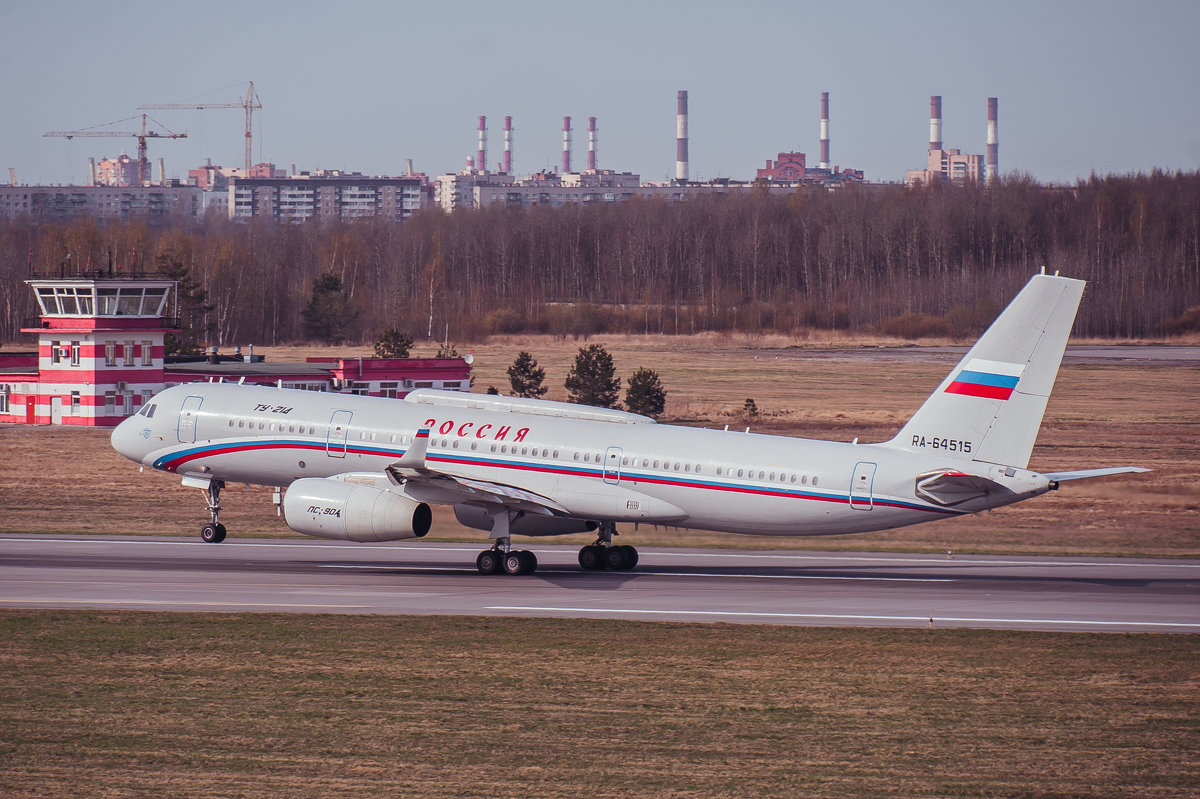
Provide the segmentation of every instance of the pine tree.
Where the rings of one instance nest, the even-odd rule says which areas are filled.
[[[565,382],[569,402],[606,408],[615,408],[619,406],[620,378],[615,376],[615,369],[611,356],[601,344],[593,344],[580,349],[573,366]]]
[[[393,328],[389,328],[379,335],[374,342],[374,352],[376,358],[401,359],[409,358],[414,341],[410,337]]]
[[[310,338],[328,343],[339,344],[349,338],[359,315],[359,310],[344,288],[341,279],[335,275],[327,273],[318,277],[313,286],[311,300],[302,312],[305,334]]]
[[[646,368],[639,368],[629,379],[625,396],[625,406],[630,412],[637,413],[656,418],[662,414],[665,408],[666,392],[662,385],[657,372]]]
[[[545,395],[548,389],[543,384],[545,376],[545,370],[539,367],[537,361],[527,351],[521,351],[507,371],[512,389],[509,395],[518,397],[531,398],[539,398]]]

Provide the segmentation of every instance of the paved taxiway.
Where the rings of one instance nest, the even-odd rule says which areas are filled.
[[[210,546],[193,539],[0,535],[0,608],[81,608],[232,612],[298,612],[536,616],[813,625],[944,627],[1200,633],[1200,561],[1169,560],[909,555],[905,554],[643,549],[639,569],[630,573],[580,571],[576,562],[577,548],[532,543],[541,565],[533,577],[482,576],[473,568],[478,545],[444,544],[355,545],[324,541],[243,539]]]

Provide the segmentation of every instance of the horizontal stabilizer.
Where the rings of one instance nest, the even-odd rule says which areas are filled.
[[[1142,467],[1126,466],[1124,467],[1116,467],[1043,474],[1051,481],[1060,482],[1100,477],[1119,474],[1140,473],[1147,472],[1152,470]]]

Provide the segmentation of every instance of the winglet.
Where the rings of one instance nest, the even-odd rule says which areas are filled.
[[[390,468],[405,470],[421,471],[425,469],[425,462],[429,441],[430,430],[427,426],[420,429],[415,433],[412,444],[404,453]]]

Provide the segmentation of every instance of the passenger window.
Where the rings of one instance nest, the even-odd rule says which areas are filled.
[[[737,477],[742,478],[743,476],[743,469],[738,468]]]
[[[695,473],[699,474],[701,471],[701,467],[700,465],[696,465],[695,469]]]
[[[452,444],[452,448],[457,449],[459,446],[459,442],[455,439]]]
[[[775,479],[775,474],[773,471],[771,474],[770,472],[769,479],[772,481],[776,480]]]
[[[234,426],[234,420],[230,418],[229,423],[228,423],[231,428]]]
[[[717,467],[716,471],[716,475],[720,476],[722,473],[722,467]]]
[[[815,475],[812,479],[812,485],[815,486],[817,485],[817,478]]]
[[[244,428],[245,424],[245,420],[239,420],[238,423],[238,427],[240,428]]]
[[[656,458],[653,462],[653,468],[657,470],[659,467],[659,462]]]
[[[647,459],[643,459],[642,462],[642,468],[648,468],[649,466],[649,460]]]
[[[471,442],[471,450],[473,451],[477,450],[477,442]]]
[[[579,459],[579,454],[580,453],[577,452],[573,453],[573,460],[578,461]]]
[[[553,454],[553,458],[558,460],[559,456],[559,451],[554,449]]]
[[[684,471],[686,472],[690,472],[690,464],[685,464],[684,467]]]
[[[490,447],[490,451],[494,454],[497,450],[497,445],[493,443]]]

